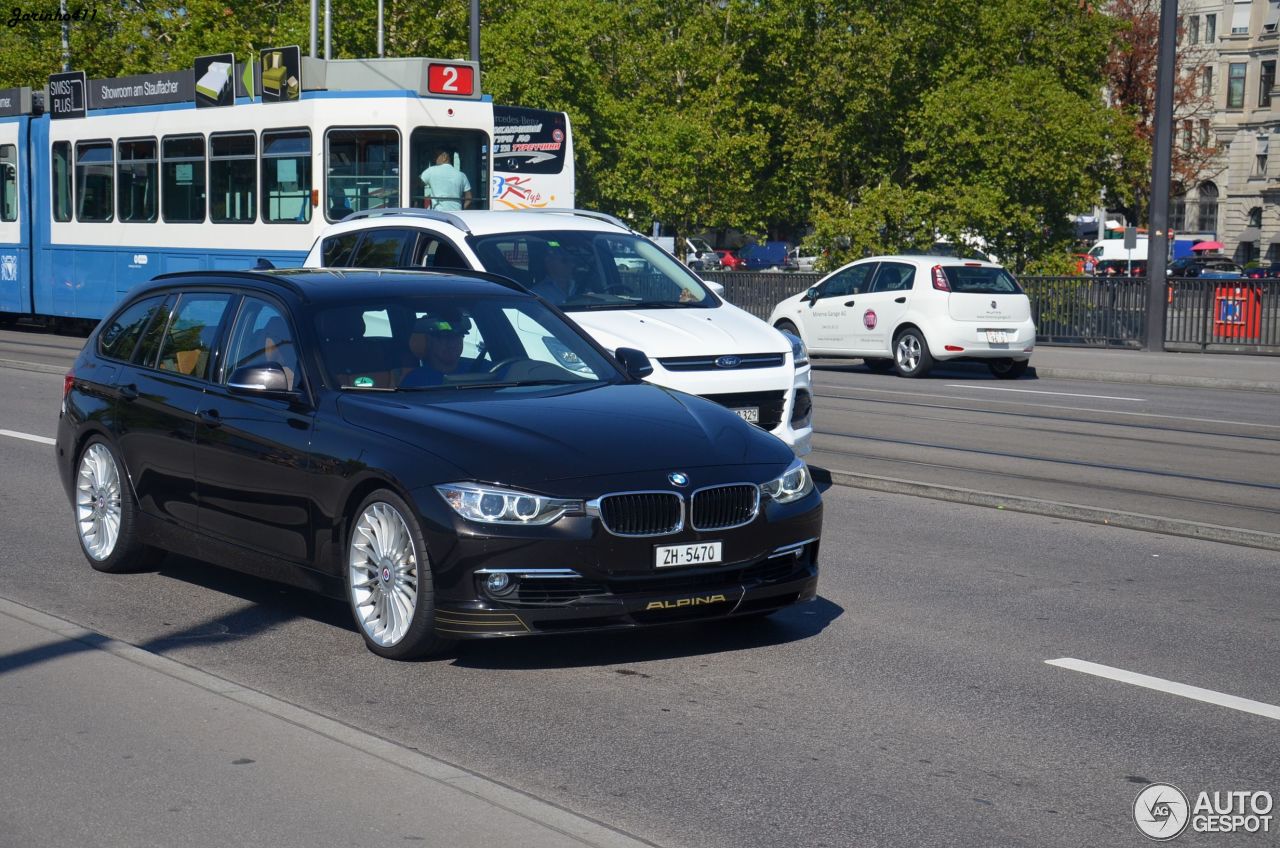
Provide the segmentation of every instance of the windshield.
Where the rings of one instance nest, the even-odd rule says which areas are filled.
[[[356,298],[318,310],[316,320],[324,366],[333,385],[352,391],[405,391],[559,385],[588,386],[621,381],[624,377],[616,365],[592,346],[581,333],[541,303],[526,296],[407,296]]]
[[[565,311],[624,309],[713,308],[720,302],[696,276],[649,240],[629,233],[542,230],[533,232],[472,236],[469,241],[486,270],[514,279]]]
[[[1023,291],[1012,275],[1002,268],[966,266],[943,266],[945,274],[954,293],[995,294],[1017,294]]]

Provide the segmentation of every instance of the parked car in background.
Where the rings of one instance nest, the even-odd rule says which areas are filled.
[[[745,270],[745,260],[734,251],[727,249],[718,249],[715,251],[718,255],[723,269],[727,271],[738,271]]]
[[[783,440],[798,456],[810,453],[812,432],[811,368],[800,338],[778,332],[753,315],[723,300],[710,285],[650,240],[609,215],[581,210],[554,209],[511,211],[465,210],[454,212],[391,209],[360,212],[324,230],[304,262],[309,267],[388,267],[461,268],[503,275],[549,299],[610,352],[623,348],[642,349],[652,361],[650,382],[710,398]],[[519,329],[528,336],[538,336],[537,324],[523,321]]]
[[[1198,278],[1202,277],[1217,278],[1237,278],[1243,276],[1243,268],[1233,260],[1228,257],[1219,255],[1180,257],[1169,264],[1166,274],[1171,277],[1179,277]]]
[[[862,358],[873,371],[895,370],[903,377],[920,377],[927,373],[935,361],[971,358],[985,362],[996,377],[1010,379],[1024,374],[1035,345],[1036,331],[1028,298],[1014,277],[999,265],[950,257],[903,255],[866,258],[845,266],[823,278],[817,285],[776,305],[769,322],[782,331],[798,334],[813,355]]]
[[[1269,279],[1280,278],[1280,266],[1272,265],[1266,266],[1258,266],[1244,270],[1243,276],[1250,279]]]
[[[791,249],[788,253],[789,264],[794,270],[804,272],[812,272],[819,257],[819,251],[815,248],[803,246],[799,246]]]
[[[739,254],[745,261],[745,270],[788,270],[789,266],[788,252],[789,246],[787,242],[781,241],[769,241],[762,244],[754,244],[740,249]],[[789,268],[794,271],[794,265]]]
[[[693,270],[719,270],[722,266],[719,254],[708,242],[700,238],[691,238],[686,240],[687,248],[684,260],[686,265]]]
[[[1147,273],[1147,264],[1145,260],[1138,261],[1116,260],[1103,260],[1097,263],[1094,270],[1094,276],[1123,277],[1144,277]]]

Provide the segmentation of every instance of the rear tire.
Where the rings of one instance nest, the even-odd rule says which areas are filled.
[[[932,367],[933,359],[923,335],[918,329],[908,328],[900,333],[894,340],[894,366],[900,376],[910,378],[923,377]]]
[[[1018,360],[1003,358],[989,361],[988,366],[993,375],[1000,379],[1016,379],[1025,375],[1029,364],[1029,360]]]
[[[93,436],[86,443],[77,461],[74,493],[77,536],[83,553],[93,569],[106,573],[125,573],[153,568],[164,557],[164,551],[139,543],[136,530],[137,508],[123,466],[111,444],[99,436]]]
[[[393,491],[382,489],[369,494],[356,511],[350,524],[346,579],[347,595],[356,625],[371,652],[390,659],[407,660],[443,653],[455,643],[435,634],[435,614],[432,572],[424,536],[411,508]]]

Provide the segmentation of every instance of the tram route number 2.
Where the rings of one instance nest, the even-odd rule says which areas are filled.
[[[471,96],[474,92],[474,70],[471,66],[435,63],[428,64],[427,83],[428,92],[432,94],[459,96]]]

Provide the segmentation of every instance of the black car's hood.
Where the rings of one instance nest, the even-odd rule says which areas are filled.
[[[712,466],[788,464],[793,454],[781,440],[748,423],[716,403],[649,383],[582,387],[440,390],[406,393],[345,393],[338,404],[346,422],[422,448],[464,470],[471,479],[537,489],[547,481],[618,475],[657,470],[670,471]]]

